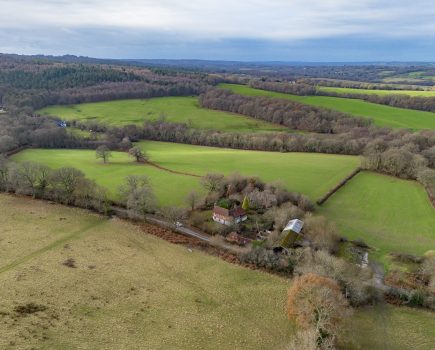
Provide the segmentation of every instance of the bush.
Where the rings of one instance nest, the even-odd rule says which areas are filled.
[[[314,247],[318,249],[322,249],[326,250],[331,253],[337,253],[339,249],[339,245],[340,239],[336,231],[335,225],[322,216],[316,216],[306,215],[305,220],[304,231],[306,236],[312,241]]]
[[[219,200],[216,204],[220,207],[228,209],[231,209],[232,203],[231,199],[223,198]]]
[[[342,294],[339,286],[334,280],[315,274],[309,273],[295,279],[291,287],[288,292],[287,311],[289,319],[294,320],[297,326],[301,329],[310,330],[314,331],[319,349],[330,349],[332,345],[337,344],[337,339],[342,330],[342,325],[351,314],[347,301]]]
[[[293,269],[288,257],[279,255],[270,250],[265,249],[261,247],[259,248],[254,248],[247,252],[241,255],[241,260],[246,263],[252,263],[258,267],[262,267],[271,270],[281,272],[286,272],[291,273]]]
[[[335,257],[324,251],[316,251],[306,248],[303,253],[295,268],[295,273],[303,275],[303,274],[312,273],[327,277],[337,281],[352,305],[363,305],[371,302],[376,301],[381,297],[375,286],[375,282],[373,278],[373,274],[371,270],[366,268],[362,268],[357,265],[347,262],[343,259]]]

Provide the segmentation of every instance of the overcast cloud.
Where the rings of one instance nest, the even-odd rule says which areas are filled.
[[[28,0],[0,0],[0,52],[62,54],[66,53],[99,57],[130,58],[202,58],[215,59],[340,61],[353,60],[434,60],[435,22],[435,2],[426,0],[407,1],[399,0],[286,0],[248,0],[244,1],[226,0],[181,1],[177,0],[126,0],[122,1],[102,0],[75,1],[55,0],[32,1]]]

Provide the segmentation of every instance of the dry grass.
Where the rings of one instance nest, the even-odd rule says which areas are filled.
[[[29,349],[33,347],[44,349],[218,349],[228,348],[260,349],[281,347],[292,334],[292,330],[286,319],[283,309],[288,283],[281,279],[226,263],[216,258],[169,243],[145,234],[137,227],[119,220],[107,220],[85,212],[7,196],[1,196],[0,233],[3,238],[4,227],[9,227],[9,235],[15,222],[19,229],[13,229],[15,236],[28,235],[26,239],[20,239],[19,249],[15,251],[17,257],[28,256],[31,250],[40,251],[44,244],[52,247],[0,273],[0,318],[0,349]],[[83,231],[79,235],[54,246],[50,243],[57,240],[58,231],[68,222],[74,222]],[[45,310],[19,316],[14,310],[30,303],[43,306]],[[62,264],[69,259],[74,259],[76,268],[70,268]],[[12,251],[3,239],[0,248]],[[86,229],[86,222],[94,222],[93,227]],[[1,258],[0,268],[6,265]],[[39,224],[40,230],[31,230]],[[39,219],[43,212],[46,219]],[[30,211],[41,213],[34,216]],[[60,222],[59,216],[67,219]]]
[[[284,349],[294,335],[284,309],[289,281],[263,273],[242,268],[185,247],[171,244],[141,231],[139,227],[116,219],[110,220],[83,211],[16,197],[0,195],[0,317],[0,349],[219,349]],[[387,349],[407,349],[409,344],[420,350],[431,349],[431,344],[435,343],[433,313],[389,307],[386,319],[376,309],[356,313],[353,335],[349,336],[357,341],[352,345],[346,345],[346,349],[378,349],[385,328],[388,332]],[[75,269],[63,264],[73,258]]]

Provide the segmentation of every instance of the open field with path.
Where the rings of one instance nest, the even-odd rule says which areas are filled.
[[[29,149],[14,155],[13,160],[22,161],[28,160],[43,163],[53,168],[66,167],[73,167],[81,170],[89,178],[94,180],[100,185],[106,187],[109,191],[111,198],[116,199],[119,187],[128,175],[146,175],[149,179],[152,187],[161,205],[183,205],[185,197],[193,189],[201,190],[200,182],[198,178],[190,176],[175,174],[158,169],[150,165],[135,163],[131,157],[126,153],[122,152],[113,152],[108,164],[103,164],[101,160],[96,160],[95,151],[89,150],[71,150],[61,149],[57,150],[41,149]]]
[[[21,349],[127,349],[284,349],[294,331],[285,316],[286,292],[291,282],[285,279],[235,266],[200,252],[171,244],[143,232],[139,227],[117,219],[110,220],[85,211],[12,196],[0,195],[0,282],[2,286],[0,290],[0,347],[7,350]],[[387,306],[383,311],[371,308],[357,310],[350,325],[349,341],[343,346],[347,349],[404,349],[430,350],[435,340],[435,317],[427,311]],[[41,305],[44,310],[30,314],[19,315],[15,309],[29,303]],[[75,269],[63,264],[68,259],[74,259]],[[8,258],[3,259],[3,252],[8,252]]]
[[[238,267],[196,251],[190,252],[184,247],[176,246],[144,233],[140,228],[116,219],[111,220],[80,210],[2,195],[0,199],[0,249],[21,262],[5,270],[1,268],[11,264],[11,259],[0,258],[0,334],[0,349],[7,349],[138,349],[259,349],[283,347],[292,334],[292,327],[286,319],[283,307],[289,282],[280,278]],[[14,307],[32,302],[47,307],[45,311],[26,316],[15,316]],[[58,231],[78,234],[57,244],[62,234]],[[69,258],[75,259],[76,268],[67,267],[62,263]],[[44,247],[49,247],[42,252],[34,255]]]
[[[364,172],[359,174],[351,180],[328,200],[324,205],[320,207],[318,212],[326,216],[335,222],[339,228],[341,233],[352,239],[362,238],[365,242],[377,249],[374,256],[379,256],[385,261],[388,252],[402,252],[420,255],[427,251],[435,248],[435,211],[431,205],[426,192],[422,186],[415,181],[403,180],[389,176],[368,172]]]
[[[103,123],[108,125],[119,126],[131,124],[141,124],[145,121],[154,121],[159,119],[163,114],[167,122],[182,123],[186,123],[193,128],[228,131],[251,132],[285,130],[283,127],[244,116],[236,114],[212,110],[199,107],[198,101],[197,97],[163,97],[159,98],[120,100],[106,102],[88,103],[73,105],[50,106],[38,111],[39,114],[56,116],[64,120],[95,121]]]
[[[148,153],[152,162],[171,170],[203,176],[207,173],[214,172],[227,174],[238,172],[244,175],[257,176],[268,182],[278,180],[282,181],[290,190],[300,192],[309,196],[314,200],[322,195],[358,166],[360,162],[358,157],[352,156],[300,153],[279,153],[237,150],[148,141],[137,144]],[[152,185],[162,204],[183,204],[184,197],[193,189],[200,189],[199,178],[171,173],[148,165],[136,164],[126,153],[118,152],[112,152],[113,156],[107,165],[95,158],[95,151],[87,150],[60,150],[28,149],[16,155],[12,158],[17,161],[30,160],[46,164],[51,167],[75,167],[81,170],[90,178],[111,190],[112,195],[116,195],[116,190],[119,185],[128,174],[143,174],[149,176]]]
[[[257,176],[266,182],[281,181],[289,190],[299,192],[309,196],[314,200],[326,192],[348,174],[361,164],[359,157],[313,153],[299,153],[293,152],[289,153],[250,151],[222,148],[208,147],[162,142],[144,141],[137,144],[148,153],[153,161],[167,168],[179,171],[203,175],[209,172],[223,173],[227,175],[236,172],[249,176]]]
[[[219,84],[221,88],[228,89],[238,94],[250,96],[260,96],[286,99],[314,106],[323,107],[357,116],[373,119],[374,124],[381,127],[404,128],[415,130],[428,129],[435,129],[435,113],[385,106],[387,105],[376,104],[357,99],[351,99],[338,97],[316,96],[300,96],[251,88],[247,86],[234,84]]]
[[[345,94],[347,93],[356,94],[360,94],[385,95],[395,95],[397,94],[402,95],[406,95],[416,97],[435,97],[435,90],[426,90],[422,91],[416,90],[392,90],[370,89],[348,88],[334,87],[318,86],[318,90],[324,92],[328,92],[341,93]]]

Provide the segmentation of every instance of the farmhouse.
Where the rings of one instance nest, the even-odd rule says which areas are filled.
[[[216,222],[226,225],[231,225],[235,223],[239,223],[245,221],[247,218],[246,212],[240,207],[236,207],[232,209],[227,209],[216,205],[214,206],[213,215],[213,220]]]

